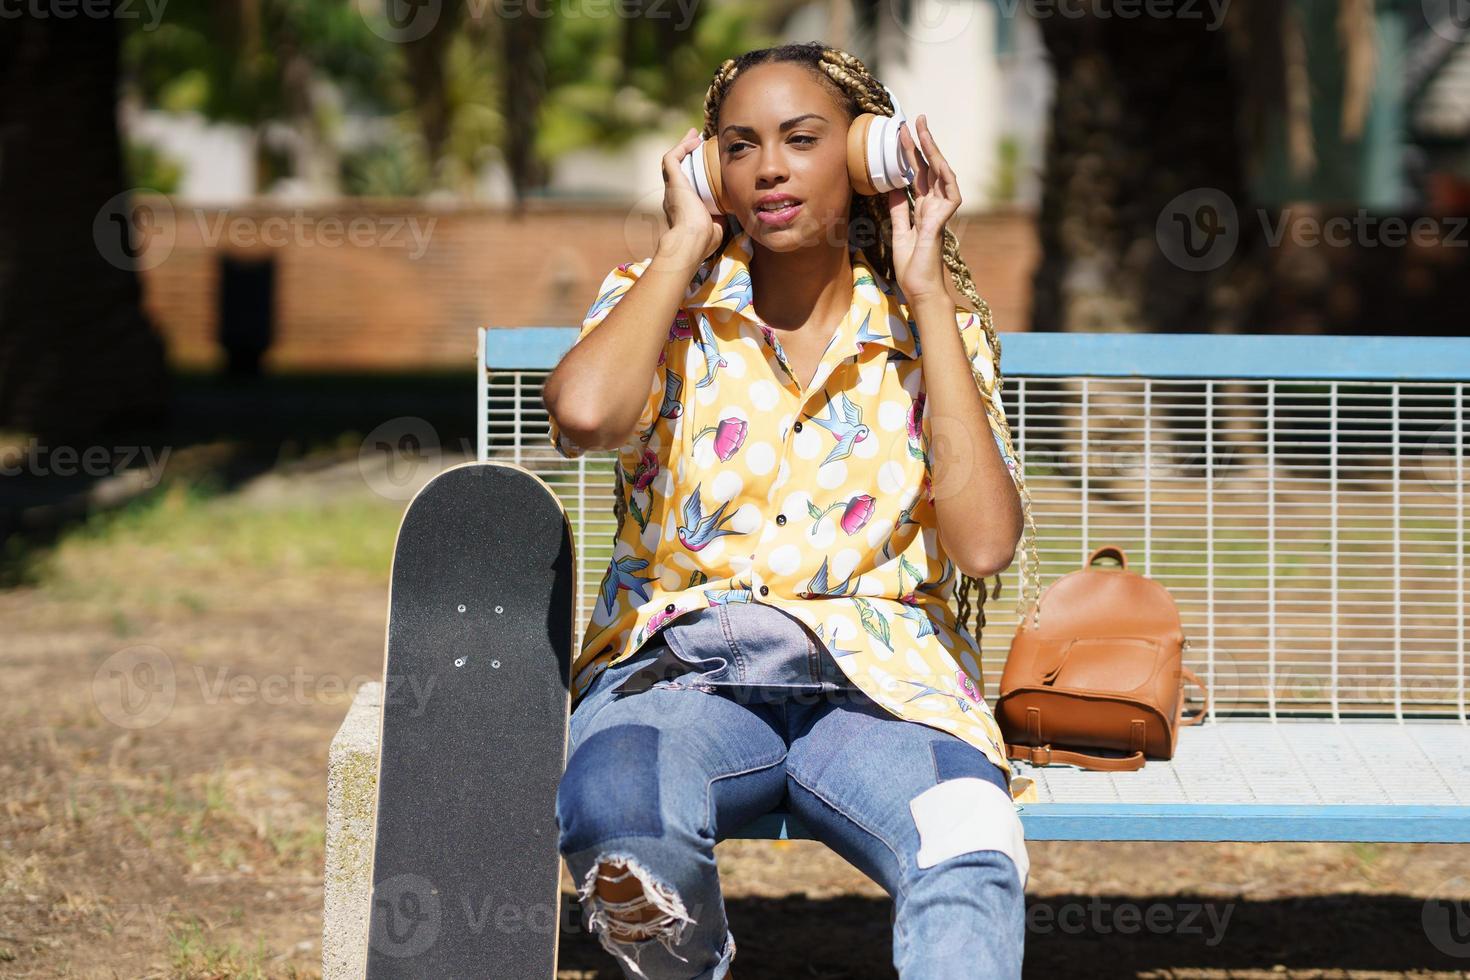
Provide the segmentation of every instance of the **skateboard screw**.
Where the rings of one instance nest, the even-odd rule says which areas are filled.
[[[458,612],[463,613],[466,611],[466,604],[458,604]]]
[[[463,667],[466,662],[466,658],[460,657],[454,661],[456,667]]]
[[[498,660],[492,660],[491,663],[492,667],[498,669],[500,665],[500,661]]]
[[[495,609],[496,614],[500,614],[503,613],[503,606],[497,605]]]

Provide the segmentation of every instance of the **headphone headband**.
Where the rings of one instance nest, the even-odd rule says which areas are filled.
[[[895,118],[901,122],[906,121],[906,117],[903,111],[896,95],[890,87],[883,83],[883,87],[888,94],[893,107],[893,114]]]

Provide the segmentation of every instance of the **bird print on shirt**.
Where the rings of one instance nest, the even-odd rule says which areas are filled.
[[[857,584],[853,582],[851,592],[847,587],[852,581],[854,573],[849,573],[848,577],[840,584],[831,588],[828,583],[828,558],[824,557],[818,571],[808,580],[806,591],[802,593],[804,597],[810,598],[825,597],[840,597],[855,594],[857,589]]]
[[[867,437],[871,430],[862,421],[862,410],[850,400],[845,392],[838,392],[836,396],[828,398],[825,417],[810,416],[811,421],[825,429],[836,439],[836,444],[820,465],[848,457],[856,444]]]
[[[831,640],[829,642],[824,635],[826,624],[818,624],[815,631],[817,636],[823,643],[831,654],[836,658],[840,659],[852,656],[860,652],[858,649],[847,649],[840,646],[835,631]]]
[[[667,372],[663,400],[654,421],[655,425],[659,418],[674,419],[681,416],[683,408],[681,395],[684,381],[682,376],[675,371],[671,369]]]
[[[753,301],[753,287],[751,278],[747,270],[740,270],[734,274],[726,284],[721,292],[721,301],[734,301],[734,305],[730,309],[738,313],[751,305]]]
[[[638,576],[633,574],[649,566],[646,559],[625,556],[611,561],[605,573],[599,589],[600,598],[606,611],[610,611],[614,608],[618,592],[622,590],[628,590],[646,602],[649,598],[644,586],[657,580],[653,577]]]
[[[706,374],[695,383],[696,387],[701,388],[706,387],[715,381],[719,368],[728,366],[727,360],[720,354],[712,328],[706,316],[700,314],[697,318],[698,328],[693,339],[706,361]]]
[[[729,603],[748,603],[753,601],[754,591],[748,582],[743,588],[735,588],[723,590],[704,590],[704,594],[708,597],[712,605],[721,605]],[[731,584],[740,585],[738,581]]]
[[[722,502],[717,511],[704,517],[701,493],[702,483],[695,488],[683,506],[683,523],[677,529],[679,541],[691,551],[701,551],[713,540],[726,535],[741,535],[747,533],[719,527],[733,517],[724,513],[729,501]]]
[[[971,705],[965,699],[953,694],[943,691],[925,683],[904,678],[899,678],[901,683],[907,684],[919,689],[915,694],[903,700],[912,701],[924,697],[936,696],[953,700],[963,713],[971,710]]]

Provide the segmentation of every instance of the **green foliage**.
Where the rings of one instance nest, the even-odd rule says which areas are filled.
[[[759,30],[760,6],[747,0],[697,8],[694,20],[684,26],[678,4],[659,5],[680,29],[673,36],[688,42],[662,47],[652,21],[640,22],[612,17],[565,16],[551,19],[544,49],[549,92],[542,109],[537,148],[549,160],[568,151],[591,146],[616,149],[648,129],[673,130],[703,125],[703,102],[710,80],[720,63],[747,50],[776,43],[780,40]],[[634,30],[633,43],[624,44],[624,31]]]
[[[997,204],[1014,202],[1018,191],[1021,162],[1021,147],[1017,139],[1011,136],[1004,136],[998,141],[997,160],[997,169],[992,182],[990,193],[991,202]]]
[[[128,176],[128,186],[136,188],[148,188],[166,195],[177,193],[184,172],[180,163],[153,145],[129,139],[125,147],[125,164]]]
[[[401,132],[396,139],[378,142],[344,153],[342,159],[343,193],[355,196],[378,197],[422,196],[431,189],[429,168],[422,142],[411,133]]]
[[[658,17],[622,17],[605,4],[571,0],[550,9],[539,51],[506,51],[505,23],[492,6],[444,8],[462,15],[439,26],[452,34],[442,48],[390,43],[373,32],[354,0],[258,0],[253,4],[234,3],[171,5],[160,23],[146,30],[133,23],[123,42],[125,80],[146,105],[175,113],[191,112],[262,131],[271,123],[309,129],[338,148],[344,192],[362,195],[420,195],[440,186],[470,193],[486,160],[519,136],[509,130],[501,102],[508,74],[543,69],[547,87],[534,135],[536,153],[544,160],[587,146],[615,148],[649,128],[665,131],[702,123],[702,102],[710,77],[723,59],[776,40],[757,29],[764,9],[754,0],[709,5],[658,4]],[[340,112],[382,119],[379,133],[350,146],[342,142]],[[260,187],[290,173],[291,161],[262,141],[257,161]],[[424,124],[441,106],[447,119],[444,141],[431,161]],[[426,92],[423,58],[441,57],[442,86]],[[139,160],[140,171],[155,161]]]
[[[261,0],[256,4],[229,3],[170,5],[163,20],[151,31],[134,22],[123,43],[123,65],[129,79],[147,103],[172,111],[197,111],[212,119],[252,125],[287,116],[291,109],[291,87],[303,66],[333,81],[352,99],[368,106],[387,107],[386,71],[395,51],[370,31],[349,0]]]

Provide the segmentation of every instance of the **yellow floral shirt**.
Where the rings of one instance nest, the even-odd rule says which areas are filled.
[[[951,608],[959,573],[940,543],[929,472],[929,426],[918,331],[893,286],[876,275],[859,250],[851,249],[853,300],[805,392],[785,357],[777,333],[760,320],[752,305],[750,237],[742,231],[699,268],[673,321],[634,435],[617,453],[615,490],[621,501],[613,551],[573,669],[573,699],[604,669],[635,654],[659,629],[685,613],[723,602],[766,602],[809,625],[855,685],[894,715],[952,733],[975,746],[1013,777],[991,707],[979,689],[978,645]],[[582,325],[579,339],[598,326],[652,260],[620,264],[607,275]],[[991,352],[977,313],[956,306],[964,351],[986,382],[998,415],[1004,412],[994,386]],[[559,454],[571,460],[584,454],[551,419],[550,439]],[[1014,473],[997,421],[990,420],[996,443]],[[1025,781],[1012,779],[1013,796]]]

